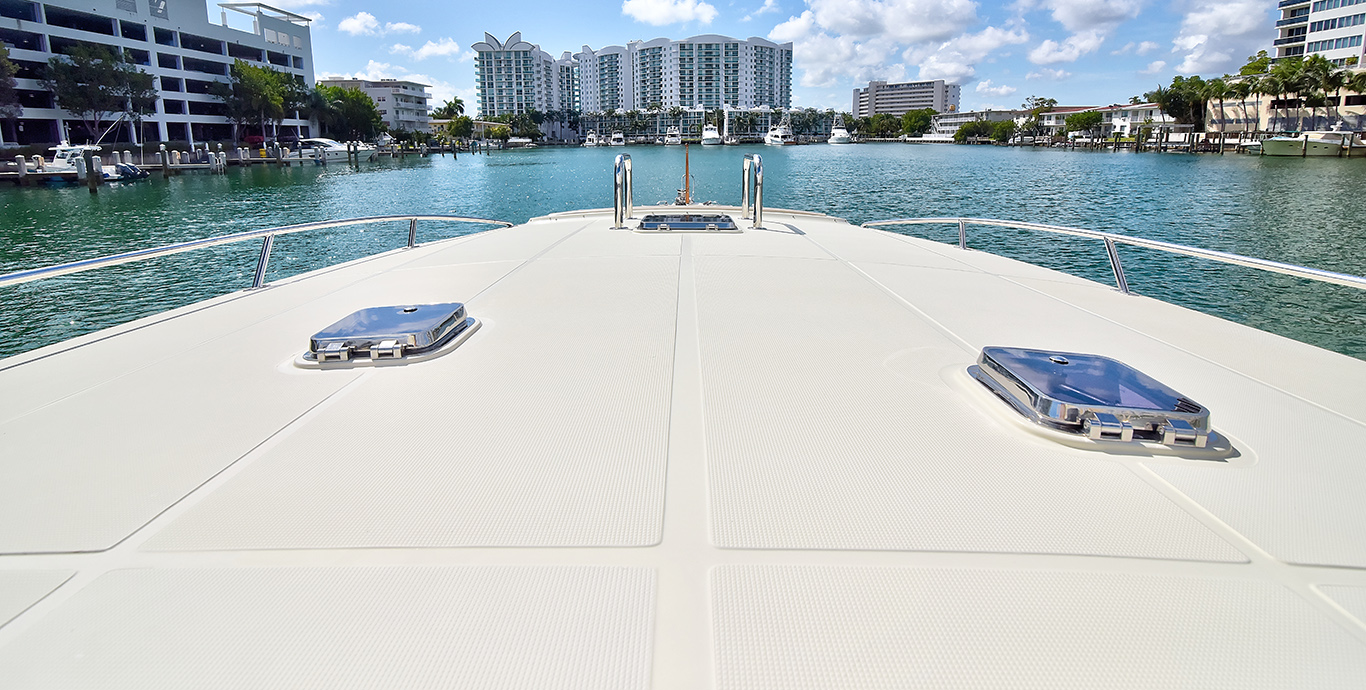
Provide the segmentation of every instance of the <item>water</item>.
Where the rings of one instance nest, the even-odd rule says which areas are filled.
[[[745,147],[690,147],[695,199],[737,204],[742,153],[756,151],[764,156],[767,206],[822,211],[857,222],[899,217],[963,215],[1060,224],[1141,236],[1361,275],[1366,273],[1366,160],[1289,159],[1231,155],[1140,154],[931,145],[868,144],[855,146]],[[0,188],[0,273],[251,229],[357,216],[411,213],[456,214],[520,222],[550,212],[611,205],[611,167],[619,148],[511,150],[488,156],[410,158],[349,166],[231,169],[226,176],[197,173],[104,188],[95,196],[82,187]],[[250,242],[0,289],[0,358],[245,286],[250,283],[259,243]],[[1130,289],[1366,360],[1366,294],[1354,290],[1122,246]],[[406,222],[319,231],[277,238],[269,272],[272,280],[399,246],[406,241]],[[1001,228],[972,227],[969,245],[1110,283],[1112,279],[1101,243]],[[681,148],[627,147],[633,158],[637,204],[672,200],[684,173]],[[485,225],[420,223],[420,242],[480,231]],[[956,227],[905,227],[904,232],[956,243]]]

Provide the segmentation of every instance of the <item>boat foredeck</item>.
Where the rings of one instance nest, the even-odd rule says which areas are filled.
[[[0,675],[6,687],[659,687],[1351,687],[1366,676],[1366,363],[1036,266],[850,225],[836,218],[767,209],[764,228],[729,234],[613,231],[609,211],[556,214],[523,225],[385,254],[223,297],[0,362]],[[1098,353],[1127,362],[1201,401],[1235,451],[1219,457],[1063,443],[1027,424],[964,372],[989,344]],[[313,333],[360,307],[462,301],[481,328],[448,355],[401,366],[316,371],[293,366]]]

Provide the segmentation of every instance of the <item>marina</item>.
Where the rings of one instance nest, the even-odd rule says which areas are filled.
[[[986,147],[867,146],[691,147],[692,197],[697,202],[733,203],[738,194],[735,169],[748,151],[764,151],[768,173],[783,182],[768,186],[769,205],[809,209],[860,222],[909,208],[924,216],[994,217],[1027,222],[1045,221],[1188,244],[1347,273],[1362,274],[1366,237],[1354,230],[1366,201],[1337,191],[1366,184],[1366,166],[1355,161],[1241,156],[1142,155]],[[225,176],[198,172],[111,187],[94,196],[81,187],[0,188],[5,218],[0,270],[5,272],[214,235],[299,222],[406,212],[451,213],[519,222],[531,217],[578,208],[610,207],[610,191],[589,182],[609,178],[616,150],[540,148],[471,156],[411,156],[350,165],[231,168]],[[191,264],[178,257],[98,274],[9,289],[0,323],[0,355],[10,355],[166,308],[238,289],[250,280],[234,257],[250,248],[214,249]],[[1197,264],[1121,247],[1130,260],[1133,290],[1350,355],[1366,358],[1366,302],[1353,291]],[[283,277],[392,245],[393,234],[365,230],[284,237],[270,266],[271,277]],[[1052,268],[1103,281],[1110,269],[1092,253],[1023,233],[993,230],[972,238],[972,247],[1014,257],[1031,256]],[[642,203],[673,200],[685,168],[682,147],[627,147],[638,166],[635,194]],[[957,239],[944,228],[898,228],[951,243]],[[474,227],[431,227],[437,237],[476,231]],[[93,288],[103,296],[94,302],[80,296]]]

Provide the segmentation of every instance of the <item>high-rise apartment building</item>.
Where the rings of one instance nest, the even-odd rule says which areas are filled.
[[[522,113],[531,110],[546,112],[553,110],[578,110],[579,65],[567,51],[558,61],[536,45],[523,40],[519,31],[503,42],[485,32],[485,40],[470,46],[475,51],[477,104],[479,113],[484,117]]]
[[[882,81],[870,81],[868,87],[853,90],[851,113],[856,117],[870,117],[875,114],[887,114],[899,116],[908,111],[930,108],[941,114],[956,111],[960,108],[961,87],[941,80],[894,83]]]
[[[746,109],[755,107],[788,108],[791,104],[792,43],[777,44],[758,37],[743,40],[717,35],[702,35],[680,40],[661,38],[594,50],[585,46],[578,56],[581,69],[581,99],[584,112],[676,107],[715,109],[725,107]]]
[[[662,38],[594,49],[585,45],[577,55],[566,53],[555,61],[538,46],[524,41],[518,32],[502,43],[487,33],[483,42],[475,43],[479,109],[484,117],[531,110],[598,112],[676,107],[695,108],[788,108],[791,104],[792,43],[777,44],[758,37],[742,40],[716,35],[704,35],[682,40]]]
[[[1274,43],[1277,58],[1318,54],[1338,65],[1345,65],[1350,58],[1362,59],[1363,51],[1363,35],[1366,31],[1366,0],[1283,0],[1278,4],[1283,16],[1276,23],[1277,34]]]
[[[15,122],[0,121],[0,143],[45,144],[69,138],[80,143],[88,137],[78,118],[57,107],[51,93],[40,85],[48,60],[81,45],[98,45],[129,58],[138,68],[152,75],[159,96],[156,111],[142,118],[141,131],[127,123],[112,128],[104,141],[226,141],[233,135],[223,102],[210,94],[211,84],[227,80],[234,59],[288,73],[311,87],[314,73],[308,18],[259,3],[222,3],[215,22],[210,20],[206,0],[4,0],[0,2],[0,36],[17,68],[17,88],[22,114]],[[278,134],[308,137],[309,121],[291,115],[281,122]]]
[[[358,79],[321,79],[318,83],[328,86],[358,89],[367,94],[374,102],[383,122],[392,130],[402,130],[418,132],[430,132],[430,96],[427,91],[428,85],[415,82],[392,79],[382,79],[377,81]]]

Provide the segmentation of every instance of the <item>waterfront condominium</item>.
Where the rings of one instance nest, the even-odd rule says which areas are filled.
[[[210,84],[227,80],[231,64],[236,58],[293,75],[311,88],[314,74],[308,18],[261,4],[236,2],[217,5],[212,20],[205,0],[0,0],[0,36],[17,68],[17,90],[22,113],[16,121],[0,121],[0,144],[47,144],[70,138],[83,142],[88,137],[78,118],[56,107],[53,97],[40,83],[48,60],[79,45],[98,45],[128,56],[140,69],[152,75],[159,95],[156,112],[143,117],[141,131],[126,122],[111,128],[105,142],[211,141],[229,139],[233,133],[222,102],[209,94]],[[279,128],[282,135],[309,136],[309,120],[288,116]]]
[[[430,132],[430,96],[427,92],[428,85],[410,81],[392,79],[370,80],[340,78],[318,80],[320,85],[360,90],[368,95],[374,102],[383,122],[391,130],[403,130],[417,132]]]
[[[1366,0],[1280,0],[1279,5],[1282,16],[1276,23],[1277,35],[1274,41],[1277,58],[1318,54],[1338,65],[1345,65],[1352,57],[1360,61],[1363,54],[1363,35],[1366,31]]]
[[[484,40],[470,46],[475,53],[477,104],[481,117],[519,114],[531,110],[540,112],[578,110],[579,68],[573,57],[567,51],[557,60],[537,46],[523,40],[519,31],[503,42],[485,32]]]
[[[939,113],[957,112],[960,105],[961,87],[941,80],[894,83],[882,81],[871,81],[866,88],[853,89],[851,113],[856,117],[870,117],[876,114],[887,114],[899,116],[908,111],[930,108]]]
[[[777,44],[758,37],[742,40],[716,35],[703,35],[681,40],[663,38],[595,49],[585,45],[577,55],[566,53],[557,60],[516,33],[502,43],[487,33],[483,42],[475,43],[478,97],[481,116],[491,116],[522,112],[528,109],[597,112],[676,107],[695,108],[790,108],[791,102],[792,43]]]

